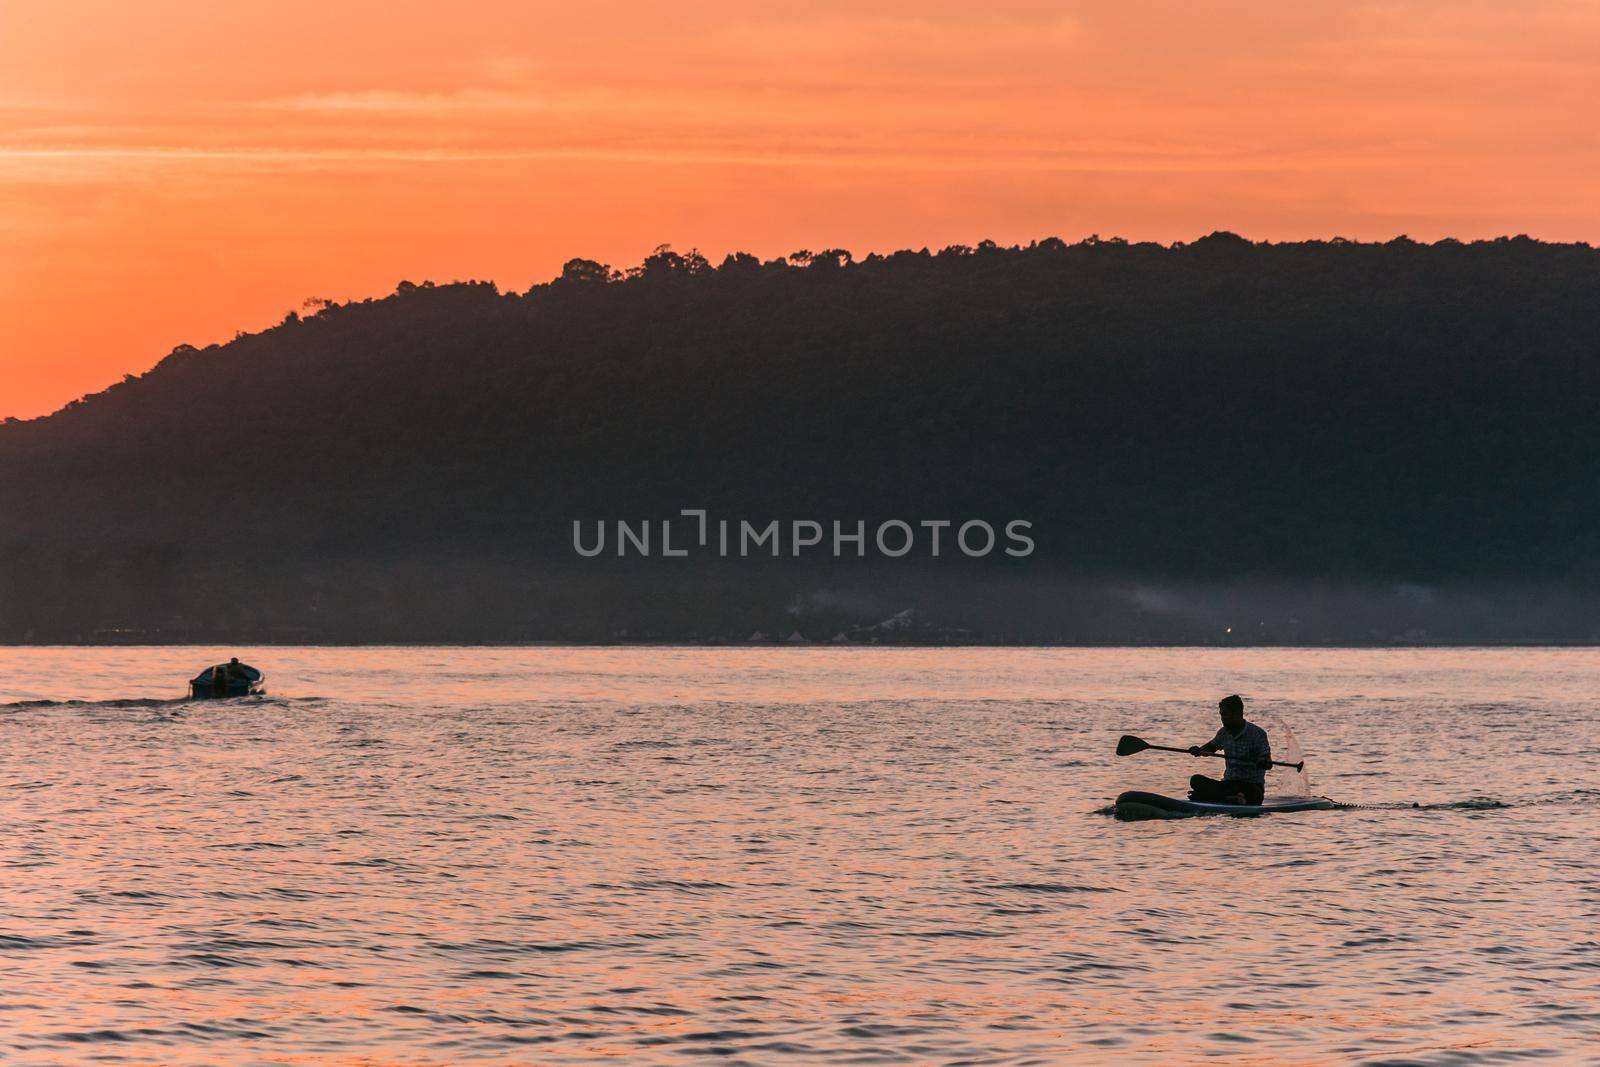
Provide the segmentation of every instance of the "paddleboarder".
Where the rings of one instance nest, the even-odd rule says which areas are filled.
[[[1193,746],[1188,750],[1192,756],[1203,757],[1222,751],[1226,757],[1224,776],[1220,781],[1201,774],[1191,776],[1189,798],[1194,801],[1259,805],[1263,801],[1266,772],[1272,764],[1270,745],[1266,732],[1259,726],[1244,719],[1244,701],[1237,694],[1222,698],[1218,705],[1222,726],[1212,740],[1203,745]]]

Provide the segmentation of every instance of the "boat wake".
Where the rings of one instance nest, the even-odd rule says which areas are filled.
[[[175,697],[173,698],[128,698],[105,700],[69,700],[35,699],[0,703],[0,711],[39,709],[62,707],[87,708],[126,708],[165,707],[189,702],[189,697]]]
[[[257,696],[231,698],[218,702],[213,698],[199,699],[188,696],[180,696],[165,698],[123,698],[99,700],[70,699],[66,700],[42,699],[30,699],[0,703],[0,713],[59,708],[104,709],[174,708],[191,705],[216,703],[222,706],[249,707],[268,704],[283,705],[292,703],[325,702],[327,697],[288,697],[261,695]]]
[[[1404,806],[1412,810],[1426,810],[1430,811],[1451,810],[1473,811],[1480,810],[1493,810],[1509,808],[1515,805],[1493,798],[1480,797],[1463,800],[1425,804],[1417,802]]]
[[[1456,801],[1426,804],[1418,803],[1398,806],[1411,810],[1454,810],[1473,811],[1548,806],[1579,807],[1600,805],[1600,789],[1585,789],[1581,788],[1503,800],[1497,798],[1479,797]]]

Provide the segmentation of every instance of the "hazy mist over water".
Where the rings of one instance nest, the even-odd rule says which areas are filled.
[[[1025,1064],[1061,1062],[1413,1063],[1592,1062],[1600,1037],[1600,896],[1594,858],[1600,812],[1600,650],[373,648],[369,649],[0,648],[0,1058],[12,1063],[243,1064],[688,1062]],[[1186,746],[1216,731],[1215,699],[1230,692],[1294,728],[1314,792],[1369,808],[1254,819],[1121,824],[1097,812],[1124,788],[1180,793],[1187,775],[1220,765],[1175,754],[1111,755],[1120,733]],[[213,704],[179,701],[189,675],[231,653],[266,670],[269,697]]]

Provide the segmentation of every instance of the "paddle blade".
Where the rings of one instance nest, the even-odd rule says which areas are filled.
[[[1117,744],[1116,751],[1117,756],[1126,756],[1140,752],[1150,747],[1148,743],[1138,737],[1130,735],[1123,735]]]

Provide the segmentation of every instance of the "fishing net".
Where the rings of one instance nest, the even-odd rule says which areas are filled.
[[[1282,716],[1272,712],[1257,712],[1248,716],[1267,732],[1274,762],[1283,763],[1301,763],[1304,759],[1301,747],[1292,729]],[[1309,775],[1304,771],[1286,767],[1275,767],[1269,772],[1266,791],[1269,796],[1294,796],[1313,795]]]

